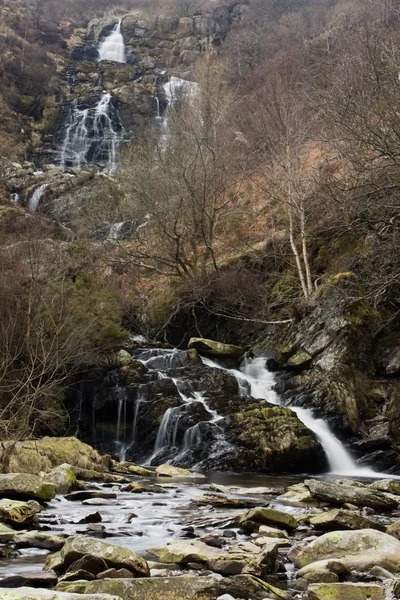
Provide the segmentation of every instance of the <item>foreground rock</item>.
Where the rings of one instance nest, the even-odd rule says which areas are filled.
[[[66,493],[72,490],[77,487],[77,479],[74,471],[72,466],[66,463],[65,463],[55,468],[49,473],[45,477],[45,481],[52,483],[55,487],[57,493]]]
[[[296,519],[291,515],[274,509],[259,507],[251,509],[242,515],[239,520],[239,524],[245,528],[250,529],[255,529],[253,524],[266,525],[277,527],[281,527],[290,531],[296,529],[298,524]]]
[[[126,568],[140,577],[145,577],[149,576],[149,569],[145,560],[129,549],[103,542],[97,539],[80,535],[67,538],[61,551],[48,556],[45,563],[45,569],[52,569],[58,572],[65,572],[71,564],[81,558],[87,555],[104,560],[108,568]]]
[[[189,341],[188,348],[197,350],[200,353],[206,354],[214,356],[225,356],[242,357],[245,352],[244,348],[234,345],[221,343],[213,340],[202,338],[191,338]]]
[[[156,468],[156,473],[158,476],[169,477],[183,477],[190,476],[190,471],[186,469],[175,467],[169,464],[162,464]]]
[[[33,500],[30,500],[26,502],[9,500],[3,498],[0,502],[0,521],[18,526],[28,525],[35,521],[39,512],[41,511],[41,507],[39,503]]]
[[[340,509],[329,511],[310,518],[309,522],[318,530],[325,531],[343,530],[376,529],[380,531],[384,531],[385,527],[371,520],[361,516],[353,512],[347,511]]]
[[[65,542],[65,539],[59,536],[54,535],[38,531],[31,531],[15,535],[14,542],[17,548],[35,548],[46,549],[54,552],[60,550],[63,546]]]
[[[35,500],[48,501],[54,498],[56,494],[56,487],[51,483],[45,482],[39,477],[33,474],[21,473],[9,473],[7,474],[0,474],[0,498],[16,499],[21,500]]]
[[[337,559],[347,567],[354,570],[366,571],[376,566],[381,567],[392,573],[400,573],[400,542],[389,534],[370,529],[353,531],[340,531],[327,533],[316,539],[298,553],[295,560],[295,566],[301,568],[313,563],[321,563],[329,559]]]
[[[234,598],[245,598],[249,600],[263,600],[267,598],[273,600],[284,600],[288,597],[285,592],[272,586],[267,583],[249,575],[239,575],[219,580],[211,577],[191,577],[187,576],[128,580],[101,580],[88,583],[85,589],[85,594],[107,593],[116,595],[124,600],[215,600],[225,594],[229,594]]]
[[[328,502],[335,505],[342,505],[348,503],[363,507],[364,506],[380,510],[391,510],[397,508],[399,501],[378,490],[371,488],[345,480],[341,482],[336,481],[332,483],[318,480],[311,479],[304,482],[314,498],[320,500]]]
[[[48,590],[40,590],[29,587],[22,587],[17,589],[3,589],[1,592],[1,600],[121,600],[121,597],[105,594],[97,595],[99,594],[89,594],[82,597],[82,595],[77,593],[66,593]]]
[[[58,578],[54,571],[39,571],[37,572],[24,572],[23,574],[19,575],[10,576],[0,581],[0,588],[18,588],[24,586],[35,588],[49,588],[54,587],[57,583]],[[0,596],[1,598],[1,591]]]
[[[329,584],[321,583],[319,584],[313,584],[309,586],[308,595],[309,600],[384,600],[384,591],[380,586],[372,584],[338,583]]]

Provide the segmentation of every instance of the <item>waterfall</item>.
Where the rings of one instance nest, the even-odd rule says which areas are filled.
[[[76,99],[72,104],[61,151],[60,163],[63,170],[70,168],[79,170],[89,163],[105,167],[111,174],[116,171],[118,145],[122,138],[122,128],[117,110],[114,105],[112,95],[104,92],[98,102],[93,107],[80,108]]]
[[[192,102],[199,95],[199,87],[198,83],[178,78],[173,76],[161,87],[166,101],[166,107],[163,114],[161,114],[159,97],[157,91],[155,95],[157,113],[156,114],[156,119],[160,122],[161,132],[161,149],[165,151],[170,134],[169,119],[169,113],[170,109],[176,107],[179,101],[183,101]]]
[[[117,429],[116,440],[116,445],[120,460],[125,460],[125,447],[124,442],[126,434],[126,393],[124,389],[119,387],[117,388],[118,400]]]
[[[314,418],[312,410],[294,406],[290,406],[307,428],[313,431],[325,452],[327,457],[331,473],[338,475],[362,477],[377,477],[378,474],[371,469],[359,467],[340,441],[330,430],[327,424],[321,419]],[[244,381],[248,384],[250,391],[250,396],[256,399],[264,399],[273,404],[280,404],[279,398],[274,390],[275,380],[274,375],[268,371],[265,365],[265,356],[252,359],[245,358],[240,370],[229,370],[237,379],[241,390],[244,390]],[[207,358],[202,358],[204,365],[222,368],[218,363]]]
[[[34,213],[38,211],[40,203],[42,200],[46,192],[49,187],[49,184],[44,184],[35,189],[35,190],[29,201],[28,206],[28,208],[29,212]]]
[[[20,200],[20,194],[18,193],[11,193],[10,199],[13,204],[18,205]]]
[[[98,50],[99,52],[99,61],[106,60],[122,63],[126,63],[126,51],[124,39],[121,31],[122,27],[121,19],[113,30],[100,45]]]
[[[107,236],[107,239],[115,241],[119,239],[122,227],[124,226],[125,222],[126,221],[122,221],[122,222],[111,223]]]

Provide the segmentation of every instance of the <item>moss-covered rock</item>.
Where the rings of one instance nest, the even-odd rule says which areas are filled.
[[[105,561],[108,567],[122,568],[126,568],[140,577],[147,577],[149,574],[149,569],[146,561],[129,549],[118,546],[98,540],[98,539],[78,535],[67,538],[61,551],[53,555],[49,555],[46,560],[45,568],[55,570],[56,572],[65,571],[72,563],[86,555],[102,559]]]
[[[388,534],[394,537],[399,540],[400,540],[400,520],[398,520],[393,523],[387,527],[386,532]]]
[[[9,473],[0,475],[0,498],[21,499],[23,500],[28,499],[48,501],[54,498],[56,494],[56,488],[51,482],[44,482],[41,478],[36,475],[25,473]]]
[[[352,512],[339,509],[336,509],[331,511],[322,513],[318,515],[311,517],[309,521],[316,529],[324,531],[345,530],[370,529],[368,528],[376,529],[380,531],[384,531],[384,527],[380,524],[369,519]]]
[[[66,493],[77,487],[78,484],[76,476],[72,466],[66,463],[54,468],[51,472],[45,475],[44,480],[54,485],[57,493]]]
[[[167,464],[161,464],[156,469],[156,473],[158,476],[169,477],[185,477],[191,475],[189,470],[177,467]]]
[[[384,479],[376,481],[369,485],[370,488],[384,492],[387,492],[391,494],[400,495],[400,481],[391,479]]]
[[[339,577],[351,576],[351,572],[344,564],[336,560],[328,560],[326,561],[322,561],[308,565],[297,572],[297,578],[303,579],[309,583],[334,583],[339,581]]]
[[[207,354],[215,356],[228,356],[239,357],[243,356],[245,352],[244,348],[230,344],[226,344],[212,340],[203,338],[191,338],[189,341],[188,348],[197,350],[200,354]]]
[[[1,590],[1,599],[4,600],[83,600],[81,593],[65,592],[37,589],[26,587],[22,587],[17,589],[7,589],[5,588]],[[98,595],[92,594],[88,594],[84,596],[84,600],[121,600],[120,596],[105,594]]]
[[[16,536],[18,532],[4,524],[5,523],[0,523],[0,543],[6,543],[12,541],[15,536]]]
[[[314,498],[337,505],[342,505],[348,503],[363,507],[365,506],[380,510],[389,510],[397,508],[399,502],[391,496],[380,491],[361,485],[355,485],[354,482],[346,480],[330,482],[322,481],[313,479],[309,479],[304,482]]]
[[[112,471],[119,473],[123,473],[146,477],[153,476],[155,475],[155,472],[149,469],[142,467],[131,462],[125,461],[119,463],[113,460],[112,467]]]
[[[41,507],[39,503],[33,500],[25,502],[6,499],[2,499],[0,502],[0,521],[20,526],[31,524],[36,518],[36,515],[41,511]]]
[[[374,584],[338,583],[318,583],[310,585],[308,592],[309,600],[384,600],[385,595],[382,587]]]
[[[37,548],[50,550],[52,552],[60,550],[63,546],[65,542],[65,538],[48,533],[37,531],[28,531],[30,532],[19,533],[14,538],[14,542],[17,548]]]
[[[316,539],[299,552],[295,560],[295,565],[300,568],[310,564],[331,559],[338,559],[346,566],[354,570],[365,571],[375,566],[380,566],[393,573],[400,573],[400,542],[391,536],[372,529],[364,529],[355,531],[340,531],[327,533]]]
[[[277,527],[281,527],[290,531],[296,529],[298,524],[295,518],[291,515],[274,509],[261,507],[257,507],[249,510],[240,516],[239,521],[239,525],[245,526],[247,522],[256,523],[263,525],[271,525]]]

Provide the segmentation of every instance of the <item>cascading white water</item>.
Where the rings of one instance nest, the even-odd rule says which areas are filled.
[[[115,241],[118,240],[123,226],[124,226],[125,222],[126,221],[121,221],[123,222],[119,222],[113,223],[111,224],[107,235],[107,240],[111,240]]]
[[[44,184],[36,188],[36,189],[30,199],[28,205],[28,210],[32,213],[34,213],[38,211],[41,202],[46,192],[49,187],[49,184]]]
[[[110,173],[115,173],[117,165],[117,154],[118,146],[121,140],[121,127],[118,113],[113,103],[112,95],[104,92],[97,104],[90,108],[80,108],[76,99],[72,105],[70,114],[61,151],[60,164],[63,170],[70,168],[79,170],[89,163],[105,166]]]
[[[177,105],[179,101],[193,102],[199,93],[199,87],[198,83],[178,78],[173,76],[161,87],[166,101],[166,107],[162,116],[161,114],[160,105],[160,101],[157,91],[155,95],[157,113],[156,116],[161,125],[161,149],[165,150],[168,143],[168,139],[170,135],[169,116],[169,111]]]
[[[341,442],[337,439],[323,420],[314,418],[311,410],[294,406],[290,406],[300,419],[315,435],[326,453],[331,473],[344,476],[373,477],[380,476],[376,472],[368,468],[359,467],[352,458]],[[265,357],[259,357],[252,359],[246,358],[239,370],[232,369],[228,371],[237,378],[241,392],[246,395],[245,383],[249,385],[250,396],[256,399],[264,399],[273,404],[280,404],[280,400],[273,388],[276,382],[273,374],[265,366]],[[202,359],[204,364],[211,367],[223,369],[218,363],[203,357]]]
[[[105,60],[122,63],[126,63],[126,49],[124,39],[122,33],[122,22],[120,20],[113,30],[100,45],[98,50],[99,52],[99,61]]]

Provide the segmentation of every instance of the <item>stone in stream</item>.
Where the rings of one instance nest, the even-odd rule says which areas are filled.
[[[153,476],[155,475],[155,472],[130,462],[124,461],[119,463],[113,460],[112,465],[112,470],[118,473],[129,474],[146,477]]]
[[[72,466],[66,463],[65,463],[55,468],[44,476],[44,480],[54,485],[57,493],[64,494],[69,492],[77,487],[78,485],[77,479],[74,470]]]
[[[65,495],[65,498],[70,501],[83,501],[91,499],[116,499],[118,495],[114,492],[106,492],[99,490],[82,490],[74,492]]]
[[[82,505],[87,506],[106,506],[113,505],[117,503],[115,499],[100,498],[96,497],[95,498],[91,498],[82,501]]]
[[[259,579],[248,575],[238,575],[218,580],[212,576],[198,576],[160,577],[148,579],[118,580],[99,580],[88,583],[85,588],[85,594],[105,593],[114,594],[125,600],[214,600],[224,594],[229,594],[235,598],[248,598],[252,600],[263,600],[267,598],[274,600],[287,600],[287,593]]]
[[[112,568],[114,569],[108,569],[98,574],[96,578],[100,580],[103,579],[132,579],[134,576],[131,571],[130,571],[126,569],[117,569],[119,570]]]
[[[336,509],[313,516],[309,519],[309,523],[313,525],[315,529],[324,531],[345,530],[370,529],[368,528],[376,529],[383,532],[386,529],[381,524],[351,512],[340,509]]]
[[[78,581],[84,580],[86,581],[90,581],[95,579],[94,575],[88,571],[81,569],[77,571],[71,571],[71,570],[66,573],[59,579],[59,583],[65,582]]]
[[[396,495],[400,495],[400,481],[388,479],[380,480],[374,482],[368,486],[369,488],[389,493]]]
[[[19,575],[12,575],[0,581],[0,588],[17,588],[25,586],[36,588],[43,588],[52,587],[57,584],[57,574],[53,571],[39,571],[35,572],[25,572]]]
[[[308,591],[308,600],[384,600],[385,596],[383,588],[375,584],[353,583],[316,583],[309,586]]]
[[[39,512],[40,512],[42,508],[39,503],[33,500],[30,500],[26,502],[6,499],[0,499],[0,521],[11,524],[18,525],[28,525],[35,521]]]
[[[269,537],[276,538],[288,537],[288,535],[285,531],[265,525],[260,525],[258,532],[261,535]]]
[[[23,500],[33,500],[48,501],[54,498],[56,494],[56,487],[51,483],[44,482],[41,478],[35,475],[24,473],[9,473],[7,474],[0,474],[0,498]]]
[[[399,540],[400,540],[400,521],[396,521],[387,527],[386,532],[388,534]]]
[[[400,573],[400,542],[391,536],[373,529],[363,529],[365,530],[329,532],[314,540],[299,552],[295,559],[295,567],[302,568],[310,564],[333,559],[337,559],[347,567],[353,570],[366,571],[375,566],[379,566],[393,573]]]
[[[30,587],[22,587],[17,589],[3,589],[1,593],[1,600],[121,600],[120,596],[105,594],[88,594],[83,597],[80,593],[66,592],[68,593],[50,590],[37,589]]]
[[[283,494],[279,495],[276,500],[279,502],[283,501],[286,502],[301,503],[309,505],[319,505],[319,502],[314,499],[309,489],[303,483],[299,483],[288,487]]]
[[[103,559],[109,568],[126,568],[140,577],[149,577],[149,569],[146,561],[129,549],[104,542],[98,539],[79,535],[68,537],[61,551],[50,555],[46,558],[45,569],[52,569],[58,572],[65,572],[72,563],[86,555],[90,555],[96,558]]]
[[[4,524],[5,523],[0,523],[0,543],[6,543],[13,540],[13,539],[18,532]]]
[[[108,566],[104,559],[95,557],[89,554],[88,554],[75,561],[68,567],[67,572],[71,571],[75,571],[84,570],[89,572],[96,576],[100,573],[106,571],[108,568]]]
[[[122,488],[121,489],[122,492],[128,492],[140,494],[141,493],[146,493],[154,491],[149,486],[136,482],[130,482],[126,487]]]
[[[156,469],[156,473],[158,476],[169,477],[185,477],[191,474],[189,470],[177,467],[167,464],[161,464]]]
[[[57,551],[61,549],[65,543],[65,539],[62,537],[38,531],[28,531],[30,532],[19,533],[14,538],[14,542],[17,548],[33,548],[46,549],[52,551]]]
[[[98,523],[102,522],[102,517],[100,513],[98,512],[94,512],[96,513],[91,513],[87,515],[78,521],[78,524],[87,524]]]
[[[245,528],[254,529],[253,524],[257,524],[270,525],[287,529],[290,531],[297,528],[298,524],[295,518],[291,515],[287,513],[266,507],[257,507],[246,512],[239,517],[239,524]]]
[[[242,357],[245,353],[245,349],[241,347],[230,344],[224,344],[213,340],[202,338],[194,338],[194,337],[189,340],[188,349],[194,349],[201,353],[210,355],[215,356],[225,356]]]
[[[234,498],[229,498],[225,496],[209,495],[205,495],[193,498],[193,500],[196,504],[200,506],[204,506],[208,505],[216,507],[235,508],[249,508],[258,506],[260,502],[259,500],[250,499]]]
[[[351,570],[338,560],[328,560],[326,561],[322,561],[310,564],[298,571],[296,575],[297,579],[302,579],[310,583],[334,583],[339,581],[339,575],[342,579],[351,576]]]
[[[397,508],[399,501],[389,495],[382,492],[355,482],[344,480],[340,483],[337,479],[332,483],[320,480],[310,479],[304,482],[314,498],[328,502],[335,505],[341,505],[348,503],[363,507],[365,506],[380,510],[391,510]]]

